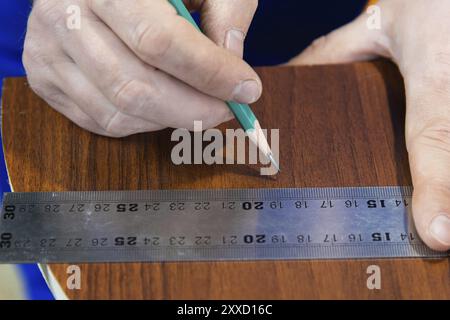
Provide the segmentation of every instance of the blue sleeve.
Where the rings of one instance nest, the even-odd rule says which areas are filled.
[[[28,0],[0,0],[0,78],[10,76],[19,76],[25,74],[21,61],[21,59],[23,48],[23,43],[26,29],[26,25],[31,6],[30,1]]]

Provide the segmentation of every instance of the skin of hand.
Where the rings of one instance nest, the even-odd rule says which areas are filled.
[[[408,151],[414,188],[412,211],[415,223],[420,236],[429,247],[436,250],[445,251],[450,249],[450,32],[450,1],[434,0],[384,0],[377,4],[381,20],[380,28],[368,28],[369,13],[365,13],[349,24],[317,40],[298,56],[289,62],[294,65],[309,65],[343,63],[366,60],[381,56],[392,59],[398,66],[404,78],[407,102],[406,123],[406,142]]]
[[[190,10],[199,10],[202,16],[204,35],[197,30],[176,12],[167,0],[35,0],[29,20],[24,48],[23,61],[31,88],[54,108],[83,128],[98,134],[114,137],[121,137],[137,133],[158,130],[168,127],[193,129],[194,120],[203,120],[203,128],[213,127],[234,117],[224,101],[235,101],[241,103],[252,103],[258,99],[262,91],[261,81],[252,68],[242,60],[244,39],[258,4],[258,0],[192,0],[184,2]],[[68,28],[68,19],[72,19],[69,8],[79,8],[79,28]]]

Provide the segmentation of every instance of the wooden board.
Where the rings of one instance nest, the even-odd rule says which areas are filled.
[[[265,92],[261,100],[253,107],[263,126],[280,129],[280,152],[282,171],[276,178],[259,176],[257,167],[242,165],[194,165],[174,166],[170,160],[170,130],[133,136],[122,139],[112,139],[94,135],[82,130],[49,107],[31,91],[24,78],[10,79],[5,82],[2,115],[4,147],[10,178],[15,191],[110,190],[145,189],[291,187],[365,186],[411,185],[403,134],[403,123],[405,104],[402,79],[394,66],[384,61],[340,66],[262,68],[258,70],[263,80]],[[66,290],[67,265],[51,265],[51,269],[69,298],[80,299],[97,298],[132,299],[177,299],[224,298],[228,299],[347,298],[429,298],[450,299],[450,267],[448,259],[437,260],[405,259],[401,260],[293,261],[99,264],[81,265],[82,279],[81,290]],[[382,290],[368,290],[366,268],[373,264],[381,266]],[[237,127],[235,121],[221,127]]]

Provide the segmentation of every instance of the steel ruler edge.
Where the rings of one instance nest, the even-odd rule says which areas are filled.
[[[59,263],[195,261],[266,260],[409,258],[413,257],[432,258],[448,258],[448,252],[435,252],[427,248],[420,240],[415,232],[409,210],[412,188],[407,186],[385,187],[252,189],[170,190],[59,192],[5,193],[0,218],[0,263]]]

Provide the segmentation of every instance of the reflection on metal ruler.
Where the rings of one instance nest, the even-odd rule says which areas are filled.
[[[369,187],[363,188],[259,189],[133,191],[24,193],[8,193],[4,195],[0,224],[0,263],[98,262],[128,262],[234,260],[373,258],[394,257],[447,257],[449,253],[439,253],[429,250],[420,240],[415,231],[409,214],[411,191],[410,187]]]

